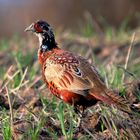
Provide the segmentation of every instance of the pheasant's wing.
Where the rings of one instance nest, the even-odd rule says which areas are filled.
[[[93,66],[85,59],[79,56],[77,56],[69,52],[65,51],[58,53],[54,53],[48,58],[44,64],[44,68],[45,68],[44,72],[45,78],[46,78],[48,82],[52,82],[61,90],[66,90],[70,91],[80,94],[82,94],[84,97],[87,92],[83,92],[90,89],[101,90],[102,87],[105,87],[104,83],[101,78],[94,66]]]

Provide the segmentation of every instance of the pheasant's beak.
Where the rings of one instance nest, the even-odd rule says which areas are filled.
[[[27,27],[27,28],[23,31],[28,32],[26,31],[35,32],[34,23],[31,24],[31,25]]]

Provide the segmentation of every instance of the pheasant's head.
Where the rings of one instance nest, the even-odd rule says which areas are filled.
[[[38,20],[38,21],[33,23],[28,27],[24,30],[27,32],[28,31],[35,33],[35,35],[37,35],[39,39],[40,44],[40,48],[42,45],[44,48],[44,50],[48,50],[55,47],[56,45],[55,41],[55,37],[53,31],[51,27],[47,22],[42,20]]]

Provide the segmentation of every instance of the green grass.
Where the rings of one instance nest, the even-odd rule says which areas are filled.
[[[12,131],[11,133],[12,129],[11,131],[10,120],[8,114],[7,114],[5,109],[4,108],[1,112],[0,118],[1,120],[1,124],[0,122],[1,126],[1,130],[2,134],[4,140],[12,140]]]

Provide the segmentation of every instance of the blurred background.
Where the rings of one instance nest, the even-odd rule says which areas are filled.
[[[79,28],[80,27],[85,24],[86,20],[86,13],[88,12],[96,23],[101,27],[101,30],[106,25],[112,26],[116,28],[120,27],[121,23],[124,21],[126,21],[129,27],[133,29],[134,28],[139,25],[140,13],[140,1],[138,0],[83,0],[60,0],[62,1],[54,0],[4,0],[0,0],[0,35],[2,37],[8,37],[16,33],[23,35],[23,31],[26,26],[32,22],[38,19],[44,19],[48,21],[54,28],[69,29],[75,32],[78,32]]]

